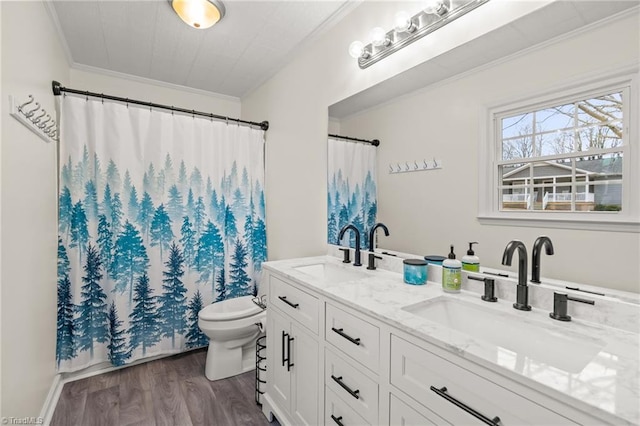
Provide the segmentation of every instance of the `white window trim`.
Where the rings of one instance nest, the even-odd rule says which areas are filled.
[[[640,233],[640,158],[639,123],[640,107],[638,86],[639,74],[639,65],[635,63],[615,70],[590,76],[578,80],[574,79],[550,88],[544,92],[538,92],[483,106],[478,152],[479,189],[478,206],[478,219],[480,223],[494,225],[594,230]],[[617,89],[628,87],[629,95],[628,110],[622,110],[628,126],[624,129],[623,186],[622,212],[589,212],[588,214],[572,212],[537,212],[533,211],[513,212],[500,211],[497,187],[497,146],[495,117],[508,111],[524,108],[535,109],[537,104],[547,104],[563,98],[579,96],[583,93],[611,89]],[[629,111],[635,111],[634,116]]]

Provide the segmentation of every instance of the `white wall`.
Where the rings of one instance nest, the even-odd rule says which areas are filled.
[[[378,138],[383,141],[378,151],[379,219],[389,226],[391,236],[380,239],[380,244],[386,248],[412,253],[433,254],[446,254],[450,243],[454,244],[459,258],[465,254],[468,241],[479,241],[476,252],[484,266],[507,268],[500,265],[503,249],[510,240],[519,239],[525,242],[530,250],[538,235],[549,235],[555,245],[555,256],[542,256],[542,276],[636,292],[640,291],[640,233],[630,233],[482,225],[476,220],[478,200],[478,147],[484,106],[540,91],[547,91],[561,82],[570,83],[584,75],[614,70],[625,64],[637,63],[640,57],[639,20],[636,14],[490,67],[473,72],[464,77],[423,89],[414,94],[341,120],[340,126],[343,133]],[[388,164],[425,157],[443,159],[443,170],[406,174],[387,174]],[[591,51],[598,55],[584,54]]]
[[[69,68],[44,5],[39,2],[1,2],[2,60],[2,126],[0,154],[1,162],[1,281],[1,329],[2,387],[1,416],[38,416],[55,374],[56,314],[57,195],[56,180],[56,143],[46,143],[9,115],[7,96],[13,95],[24,101],[30,93],[49,111],[54,111],[54,100],[51,90],[51,80],[56,79],[64,83],[68,81]]]
[[[358,69],[356,63],[346,52],[350,41],[365,38],[369,29],[376,25],[391,28],[393,13],[402,7],[398,2],[365,2],[262,86],[242,100],[243,117],[255,119],[268,119],[272,125],[267,135],[267,208],[269,259],[275,259],[319,254],[325,252],[326,236],[326,134],[328,126],[327,111],[328,106],[402,72],[439,54],[543,6],[546,2],[497,2],[488,3],[470,14],[439,30],[437,43],[431,35],[418,41],[365,70]],[[453,203],[461,213],[443,224],[442,216],[429,215],[430,221],[416,212],[409,218],[422,237],[405,241],[421,242],[413,245],[418,253],[441,252],[453,241],[461,256],[464,241],[482,240],[483,244],[478,251],[485,265],[497,265],[505,243],[515,236],[531,243],[537,234],[548,233],[554,237],[558,254],[552,259],[543,259],[543,272],[551,276],[564,277],[606,286],[638,291],[638,236],[620,234],[605,237],[607,244],[603,250],[596,248],[604,234],[530,228],[526,229],[478,225],[475,219],[477,208],[477,171],[475,142],[478,138],[478,103],[485,100],[478,92],[481,88],[473,85],[470,79],[467,84],[456,86],[455,98],[464,101],[471,99],[473,103],[447,103],[446,115],[458,126],[464,122],[455,138],[445,137],[451,145],[438,150],[444,158],[454,159],[455,142],[464,143],[467,151],[462,178],[454,173],[458,167],[444,169],[451,180],[440,185],[455,185],[448,194],[456,194],[460,188],[470,188],[471,195],[464,189],[464,196],[442,198],[434,203]],[[586,53],[594,51],[591,47],[585,49],[584,42],[569,57],[576,65],[571,71],[560,69],[560,76],[571,76],[570,72],[592,63]],[[615,271],[604,266],[616,256],[601,253],[613,247],[622,247],[617,256],[626,266]],[[419,182],[410,182],[395,194],[404,201],[419,188]],[[545,85],[556,81],[556,74],[550,72],[539,75],[536,84]],[[359,128],[359,136],[391,141],[387,134],[367,134],[363,123]],[[422,125],[429,119],[415,110],[409,116]],[[626,35],[637,41],[638,29],[627,23]],[[618,50],[604,46],[597,55],[620,54]],[[586,244],[594,248],[592,253],[585,253],[582,249]],[[567,271],[578,268],[588,268],[574,275]],[[444,233],[445,225],[449,225],[454,235]],[[419,179],[419,174],[408,174],[406,179]],[[418,131],[414,122],[406,132]],[[349,133],[341,123],[341,134]],[[517,74],[522,69],[511,70]]]
[[[365,70],[359,70],[356,61],[347,54],[348,45],[355,39],[364,40],[372,27],[379,25],[385,28],[393,26],[393,15],[402,7],[415,11],[417,2],[379,1],[364,2],[328,32],[307,48],[277,74],[254,92],[242,99],[243,118],[255,120],[268,119],[271,125],[267,134],[266,155],[267,168],[266,175],[267,234],[270,260],[324,253],[326,249],[326,144],[328,124],[328,106],[438,55],[443,52],[544,6],[550,1],[522,2],[498,1],[490,2],[440,30],[436,44],[433,37],[426,37]]]
[[[130,77],[126,75],[113,73],[107,74],[71,68],[69,88],[88,91],[167,105],[233,117],[240,117],[241,111],[241,104],[239,98],[232,97],[174,85],[161,84],[152,80]]]

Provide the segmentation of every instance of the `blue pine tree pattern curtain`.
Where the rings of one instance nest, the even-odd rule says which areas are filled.
[[[58,264],[57,368],[61,372],[73,371],[106,361],[118,366],[154,355],[179,352],[208,344],[208,338],[197,328],[198,312],[208,304],[257,292],[261,265],[267,258],[264,187],[264,131],[248,127],[184,115],[65,95],[61,100],[60,170]]]
[[[328,144],[328,244],[337,244],[340,229],[347,224],[352,224],[359,229],[361,236],[361,248],[367,248],[369,244],[369,230],[375,225],[377,213],[376,166],[376,147],[368,144],[358,143],[330,138]],[[348,232],[339,244],[344,246],[355,247],[355,237],[353,232]]]

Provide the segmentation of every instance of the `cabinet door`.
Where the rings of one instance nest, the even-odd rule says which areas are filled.
[[[289,357],[293,365],[290,369],[291,373],[292,386],[291,403],[291,414],[296,425],[316,425],[318,422],[318,396],[319,388],[318,377],[319,373],[318,344],[317,339],[307,333],[303,327],[292,321],[291,326],[291,332],[293,339],[290,346],[291,350]]]
[[[292,345],[286,340],[289,338],[290,326],[289,320],[279,314],[272,309],[268,312],[267,319],[267,327],[268,351],[271,355],[271,359],[267,359],[270,381],[267,385],[270,394],[276,404],[280,407],[288,411],[291,404],[291,378],[290,373],[287,368],[287,355],[288,347]]]

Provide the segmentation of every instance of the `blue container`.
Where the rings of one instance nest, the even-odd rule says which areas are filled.
[[[424,257],[428,264],[438,265],[442,266],[443,262],[448,257],[437,255],[426,255]]]
[[[427,261],[420,259],[406,259],[403,261],[404,271],[404,282],[408,284],[415,285],[422,285],[426,283],[427,279]]]

